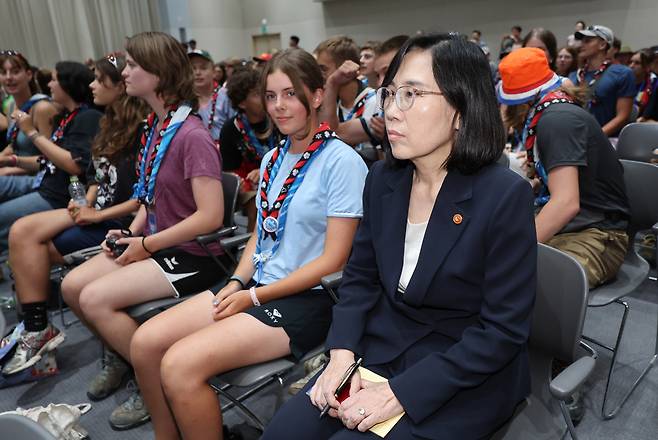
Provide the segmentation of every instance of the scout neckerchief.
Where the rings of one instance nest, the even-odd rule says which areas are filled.
[[[534,149],[536,137],[536,129],[543,112],[549,107],[554,104],[566,103],[578,105],[572,98],[562,91],[545,91],[543,97],[541,94],[538,99],[539,102],[532,107],[526,121],[523,132],[523,144],[525,148],[527,156],[527,164],[528,170],[527,175],[530,179],[538,177],[541,185],[538,193],[535,199],[535,206],[543,206],[549,201],[550,197],[548,190],[548,176],[546,171],[541,162],[534,159]]]
[[[368,88],[363,89],[355,100],[356,102],[350,111],[346,116],[342,117],[342,110],[341,113],[341,118],[340,122],[344,122],[356,118],[361,118],[365,110],[365,105],[369,99],[373,97],[377,93],[373,90]]]
[[[210,113],[208,125],[208,130],[211,131],[214,120],[214,118],[216,111],[216,105],[218,97],[218,95],[220,87],[215,87],[210,101]]]
[[[65,133],[64,132],[69,125],[77,115],[81,109],[87,106],[82,105],[65,115],[59,122],[58,126],[52,134],[50,140],[57,145]],[[38,189],[47,173],[51,175],[55,173],[56,167],[53,163],[44,156],[39,156],[37,160],[40,170],[35,177],[32,187],[34,189]]]
[[[639,90],[635,100],[639,110],[639,114],[642,115],[644,109],[648,103],[651,96],[653,92],[654,87],[657,77],[652,71],[646,77],[645,81]]]
[[[137,182],[134,186],[133,198],[137,198],[139,202],[147,206],[153,204],[156,180],[162,161],[167,151],[174,136],[192,110],[189,105],[184,104],[179,106],[174,105],[169,107],[161,129],[154,140],[154,147],[150,149],[149,155],[149,149],[158,121],[155,112],[151,113],[148,118],[143,130],[140,141],[141,146],[138,158],[139,168],[139,177]]]
[[[605,60],[598,69],[594,71],[592,79],[587,84],[593,94],[592,98],[588,104],[588,108],[598,103],[597,97],[595,91],[594,86],[598,80],[608,68],[613,63],[609,60]],[[585,75],[587,71],[588,65],[586,64],[585,66],[577,70],[578,85],[583,85],[585,82]]]
[[[21,106],[20,110],[25,113],[29,113],[32,107],[38,102],[42,100],[51,100],[47,95],[39,94],[35,94],[27,101]],[[11,144],[15,142],[20,130],[18,124],[12,120],[9,125],[6,136],[7,144]]]
[[[244,148],[243,153],[245,157],[248,161],[259,165],[262,157],[271,149],[275,146],[274,134],[270,135],[265,144],[257,137],[247,118],[243,113],[240,113],[235,117],[234,122],[235,126],[241,134]]]
[[[263,264],[276,253],[283,237],[289,204],[303,181],[308,168],[312,161],[323,148],[329,140],[337,137],[336,133],[332,131],[327,123],[323,122],[316,131],[309,146],[291,170],[274,202],[270,207],[268,200],[268,192],[278,173],[280,167],[290,147],[290,138],[284,141],[275,149],[264,170],[260,185],[260,195],[259,214],[257,218],[257,238],[256,251],[253,257],[253,261],[258,273],[257,278],[258,283],[262,278]],[[262,242],[268,238],[274,241],[271,250],[262,252]]]

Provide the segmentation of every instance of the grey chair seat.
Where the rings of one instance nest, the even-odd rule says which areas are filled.
[[[219,381],[233,386],[244,387],[252,386],[263,380],[283,373],[293,368],[297,363],[292,357],[287,357],[274,360],[229,371],[217,377]],[[301,361],[302,362],[324,352],[324,346],[319,346],[305,355]]]
[[[615,279],[611,282],[591,290],[588,296],[588,306],[595,307],[604,306],[610,304],[620,298],[626,296],[632,292],[646,280],[650,270],[650,267],[646,260],[642,259],[633,252],[624,261]]]
[[[131,317],[140,323],[142,323],[159,313],[189,298],[190,297],[169,297],[151,301],[144,303],[135,305],[127,308],[126,311]]]

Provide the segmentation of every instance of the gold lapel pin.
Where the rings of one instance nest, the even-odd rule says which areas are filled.
[[[452,218],[453,223],[457,225],[461,224],[463,220],[463,216],[460,214],[454,214]]]

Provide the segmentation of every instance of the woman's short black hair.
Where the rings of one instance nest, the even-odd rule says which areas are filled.
[[[402,46],[391,63],[384,80],[383,87],[390,85],[399,68],[404,57],[412,50],[429,50],[432,57],[432,69],[435,80],[445,99],[455,110],[460,119],[460,129],[455,132],[452,150],[446,160],[445,165],[448,170],[456,170],[464,174],[473,174],[484,166],[496,161],[502,152],[505,144],[505,133],[498,107],[490,67],[483,52],[477,44],[468,41],[456,33],[449,34],[426,34],[412,37]],[[395,166],[404,166],[408,161],[394,159],[388,139],[386,135],[382,143],[386,151],[388,164]]]
[[[89,85],[95,78],[93,72],[85,65],[77,62],[67,61],[61,61],[56,64],[55,69],[57,73],[57,80],[61,88],[65,92],[76,102],[82,104],[92,104],[93,98]]]

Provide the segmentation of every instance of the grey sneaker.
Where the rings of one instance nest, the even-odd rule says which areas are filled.
[[[323,354],[320,354],[316,356],[305,361],[304,366],[305,372],[305,376],[291,384],[288,389],[289,394],[296,395],[300,390],[304,388],[310,379],[318,373],[324,366],[327,361],[327,357]]]
[[[97,401],[106,398],[120,387],[124,379],[130,371],[130,366],[115,352],[109,348],[105,348],[102,363],[102,368],[98,375],[92,380],[88,387],[87,395],[93,401]]]
[[[150,416],[138,388],[131,382],[132,385],[127,388],[134,388],[132,393],[127,400],[118,407],[111,413],[109,421],[111,428],[115,430],[125,430],[133,428],[143,424],[150,420]]]
[[[44,354],[53,350],[65,340],[65,335],[57,328],[49,324],[44,330],[36,332],[31,332],[23,331],[18,342],[18,345],[12,359],[3,367],[2,372],[7,375],[13,374],[29,368],[38,362]]]

